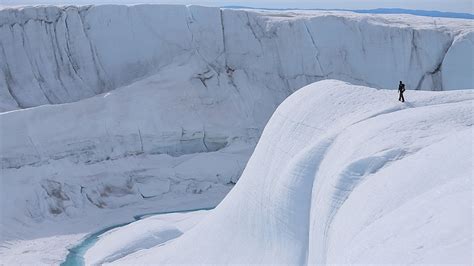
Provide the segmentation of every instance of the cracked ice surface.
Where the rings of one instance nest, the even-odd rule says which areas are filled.
[[[17,205],[3,204],[2,210],[6,217],[2,222],[24,216],[40,221],[50,217],[76,216],[88,207],[107,208],[117,208],[152,198],[165,198],[170,195],[205,193],[213,190],[228,191],[231,184],[236,182],[260,134],[259,121],[245,113],[242,106],[235,104],[237,96],[232,86],[222,86],[220,91],[210,95],[208,90],[199,80],[194,71],[200,67],[201,61],[192,64],[187,56],[158,74],[123,88],[95,97],[64,105],[48,105],[0,114],[1,134],[2,185],[13,189],[4,191],[1,196],[4,203],[17,201]],[[215,86],[216,79],[207,82]],[[18,193],[22,189],[30,193]],[[216,199],[222,197],[217,192]]]

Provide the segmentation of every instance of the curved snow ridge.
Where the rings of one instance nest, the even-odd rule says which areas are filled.
[[[206,215],[207,211],[194,211],[190,214],[186,213],[175,213],[168,215],[153,216],[119,227],[100,235],[98,241],[89,249],[84,253],[84,261],[85,265],[99,265],[117,260],[138,250],[145,249],[164,243],[178,237],[184,232],[190,229],[201,219]]]
[[[238,88],[251,86],[253,90],[262,90],[266,85],[282,95],[281,100],[297,89],[312,82],[328,78],[335,78],[359,84],[382,88],[393,88],[401,78],[409,89],[436,90],[466,89],[471,86],[473,68],[471,60],[473,47],[472,38],[473,27],[470,20],[429,18],[403,15],[374,15],[321,11],[254,11],[171,5],[99,5],[98,6],[66,7],[44,6],[0,9],[0,111],[76,101],[115,89],[156,73],[182,54],[191,54],[207,65],[195,73],[196,75],[209,71],[210,75],[201,76],[201,81],[229,76],[229,82]],[[466,35],[470,41],[456,41],[460,35]]]
[[[172,242],[132,254],[115,263],[214,263],[218,264],[251,263],[286,264],[349,263],[433,263],[439,261],[446,263],[470,263],[470,231],[470,180],[472,176],[472,107],[474,95],[471,91],[441,92],[407,92],[408,103],[397,102],[393,91],[377,90],[333,80],[326,80],[309,85],[296,92],[280,105],[267,125],[260,140],[237,185],[214,211],[195,227]],[[197,245],[198,239],[207,239]]]

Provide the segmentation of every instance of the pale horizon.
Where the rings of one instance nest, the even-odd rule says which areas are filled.
[[[360,1],[348,0],[338,0],[330,1],[326,0],[314,1],[302,0],[304,1],[270,1],[266,0],[258,1],[249,1],[245,0],[237,1],[230,1],[226,0],[222,1],[204,0],[179,0],[175,1],[159,0],[117,0],[119,1],[103,0],[96,1],[88,0],[3,0],[0,6],[42,5],[48,4],[59,5],[69,5],[74,4],[78,5],[99,4],[147,4],[151,3],[162,4],[181,4],[192,5],[215,6],[241,6],[257,8],[271,8],[282,9],[286,8],[317,9],[349,9],[353,10],[364,9],[391,8],[448,12],[468,13],[473,14],[473,5],[471,0],[454,0],[450,1],[438,0],[416,0],[412,1],[390,0],[364,0]]]

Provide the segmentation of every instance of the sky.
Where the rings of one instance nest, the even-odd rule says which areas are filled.
[[[399,8],[444,11],[470,13],[474,13],[473,6],[473,0],[312,0],[299,0],[295,1],[285,0],[255,0],[253,1],[247,0],[153,0],[77,0],[0,0],[0,5],[21,5],[44,4],[89,4],[120,3],[126,4],[145,3],[185,4],[196,4],[210,6],[224,6],[233,5],[266,8],[311,8],[334,9],[363,9],[386,8]]]

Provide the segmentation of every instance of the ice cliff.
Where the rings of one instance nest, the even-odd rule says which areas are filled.
[[[137,252],[114,262],[121,264],[287,264],[295,265],[358,264],[470,264],[472,251],[472,135],[474,93],[470,91],[444,92],[411,92],[411,103],[401,104],[395,101],[390,91],[358,86],[334,80],[326,80],[309,85],[296,92],[280,105],[265,128],[259,142],[238,183],[217,208],[192,229],[173,241]]]
[[[113,209],[140,203],[179,202],[191,197],[205,194],[216,204],[238,179],[261,132],[260,122],[246,112],[232,86],[221,86],[219,91],[212,93],[193,75],[202,64],[184,57],[164,69],[158,74],[105,94],[68,104],[48,105],[8,112],[0,114],[0,152],[2,173],[1,178],[3,191],[1,195],[2,211],[6,216],[1,223],[19,225],[14,222],[16,218],[39,221],[49,217],[77,216],[95,209]],[[262,96],[254,95],[254,100],[261,100]]]
[[[187,54],[205,63],[195,74],[206,87],[209,82],[209,91],[217,90],[222,83],[230,83],[237,90],[246,89],[260,91],[269,88],[280,102],[293,91],[312,82],[328,78],[334,78],[378,88],[394,88],[399,80],[405,80],[409,89],[444,90],[472,88],[473,80],[472,56],[474,35],[471,21],[418,17],[406,15],[360,15],[347,12],[304,12],[252,11],[210,8],[195,6],[149,5],[123,6],[116,5],[88,6],[4,8],[0,12],[0,110],[6,110],[77,101],[132,83],[137,80],[157,73],[180,55]]]

